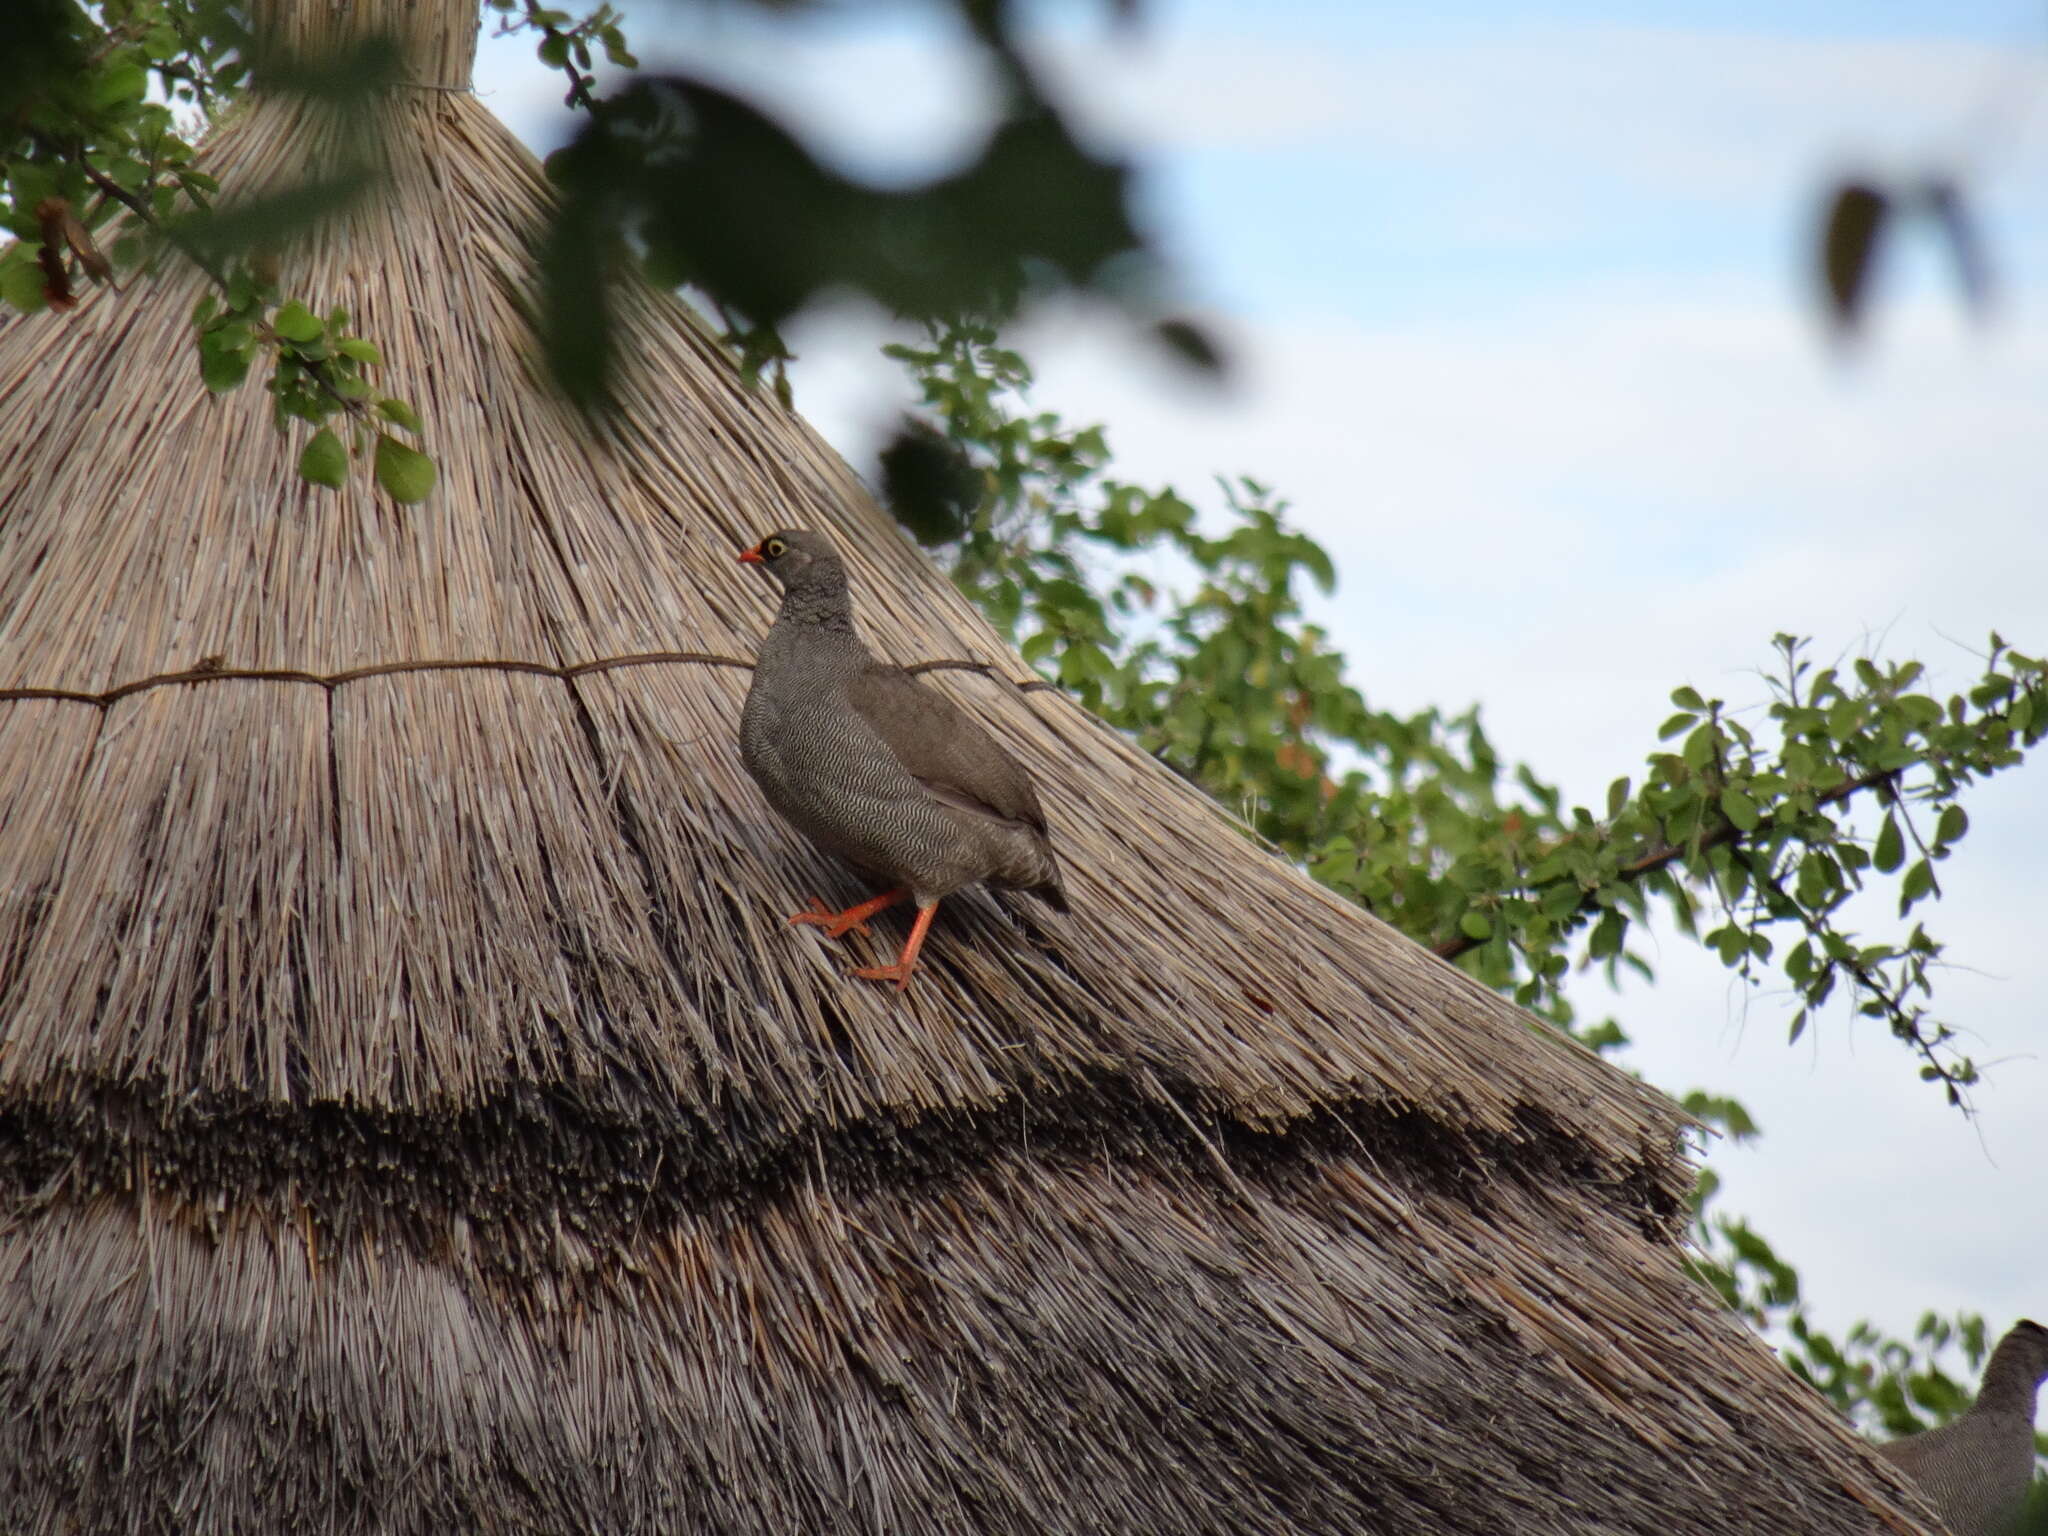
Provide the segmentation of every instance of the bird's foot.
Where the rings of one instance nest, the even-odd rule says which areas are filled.
[[[863,979],[893,982],[899,992],[906,991],[916,965],[918,956],[939,903],[935,900],[920,907],[910,935],[897,962],[889,965],[857,968],[850,974]]]
[[[911,976],[917,964],[914,959],[881,966],[863,967],[853,969],[850,974],[860,978],[894,983],[899,992],[907,990]]]
[[[821,927],[828,938],[837,939],[849,932],[868,933],[867,918],[905,899],[908,893],[899,887],[839,912],[834,912],[815,896],[806,911],[793,915],[787,920],[790,925],[809,925]]]
[[[809,925],[821,927],[828,938],[838,939],[849,932],[869,933],[869,927],[858,907],[836,914],[819,899],[813,898],[808,909],[791,916],[787,921],[789,925]]]

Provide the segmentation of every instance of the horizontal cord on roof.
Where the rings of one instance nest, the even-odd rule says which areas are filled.
[[[137,679],[98,693],[49,687],[0,688],[0,702],[51,700],[80,703],[105,708],[125,698],[160,687],[240,680],[307,684],[328,690],[374,677],[442,671],[493,671],[544,676],[566,681],[606,671],[648,665],[689,664],[751,669],[754,663],[743,658],[703,652],[655,652],[605,658],[564,666],[514,659],[425,660],[380,663],[326,675],[293,669],[230,668],[211,657],[194,668]],[[992,677],[1001,676],[993,663],[943,658],[910,665],[904,669],[913,674],[941,670],[973,671]],[[1040,677],[1022,681],[1004,678],[1021,691],[1050,690],[1054,686]]]

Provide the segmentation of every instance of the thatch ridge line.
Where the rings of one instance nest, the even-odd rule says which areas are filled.
[[[604,658],[559,666],[530,660],[487,658],[386,662],[324,675],[295,669],[232,668],[206,665],[132,680],[99,693],[39,686],[0,688],[0,702],[39,700],[82,703],[103,709],[131,696],[162,687],[221,681],[289,682],[318,686],[330,691],[346,684],[377,677],[443,671],[491,671],[551,677],[564,682],[608,671],[648,665],[707,665],[752,670],[753,661],[710,652],[651,652]],[[939,659],[909,665],[904,669],[914,674],[943,670],[970,671],[993,677],[998,676],[995,663],[956,659]],[[1021,681],[1004,677],[1018,692],[1055,691],[1055,684],[1039,677]]]

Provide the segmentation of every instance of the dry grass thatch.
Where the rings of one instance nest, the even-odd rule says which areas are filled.
[[[289,259],[292,290],[352,310],[428,422],[444,485],[421,509],[299,485],[259,389],[213,400],[198,385],[186,318],[197,288],[177,275],[0,328],[0,1496],[8,1530],[1540,1532],[1919,1531],[1896,1483],[1679,1271],[1685,1167],[1675,1109],[1258,851],[1195,793],[1028,675],[799,422],[747,388],[677,305],[635,298],[640,361],[614,442],[595,445],[535,381],[523,311],[543,183],[529,155],[469,96],[419,89],[390,106],[393,186]],[[781,921],[808,898],[862,889],[768,814],[736,759],[735,719],[772,592],[732,557],[771,526],[827,525],[850,547],[866,630],[890,657],[964,664],[939,676],[1031,765],[1068,858],[1071,919],[949,900],[908,997],[847,981],[845,952]],[[319,136],[293,104],[257,101],[208,147],[224,185],[253,189],[294,173]],[[471,18],[463,0],[353,7],[418,30],[423,84],[464,78]],[[280,0],[309,38],[350,7]]]

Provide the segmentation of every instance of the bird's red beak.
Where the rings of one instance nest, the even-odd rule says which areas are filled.
[[[742,563],[760,564],[763,558],[758,546],[743,551],[737,558]]]

